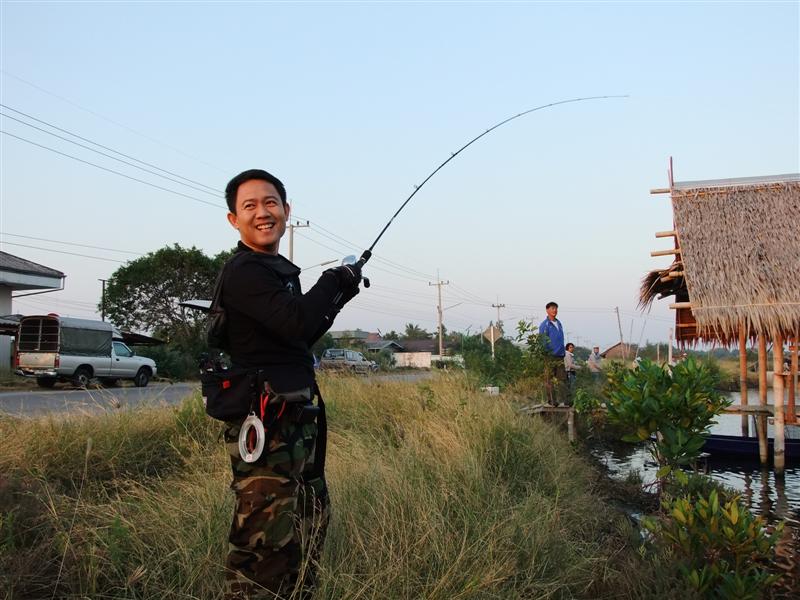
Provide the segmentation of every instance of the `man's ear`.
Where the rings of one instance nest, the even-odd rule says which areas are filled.
[[[227,218],[228,220],[232,227],[233,227],[238,230],[238,222],[237,215],[233,213],[229,212],[228,211]]]
[[[291,209],[291,205],[287,202],[288,203],[284,203],[284,208],[287,221],[287,223],[290,217]]]

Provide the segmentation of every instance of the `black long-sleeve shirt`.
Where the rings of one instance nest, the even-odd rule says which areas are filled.
[[[282,256],[255,252],[240,242],[235,254],[226,268],[223,282],[222,297],[227,316],[228,350],[234,365],[240,367],[257,367],[264,370],[272,388],[278,392],[287,392],[313,386],[314,378],[313,358],[310,348],[330,327],[337,311],[333,301],[339,290],[338,278],[332,272],[325,272],[314,286],[305,294],[301,293],[298,267]]]

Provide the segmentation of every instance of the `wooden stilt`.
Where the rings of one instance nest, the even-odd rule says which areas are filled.
[[[776,476],[783,475],[785,463],[784,422],[784,410],[783,339],[782,335],[778,333],[773,337],[773,383],[774,405],[774,469]]]
[[[788,397],[786,422],[793,424],[797,423],[795,399],[797,382],[798,368],[798,344],[800,344],[800,335],[796,332],[793,338],[793,342],[790,346],[791,362],[789,377],[788,392]]]
[[[744,406],[748,404],[747,375],[746,337],[745,322],[741,321],[739,331],[739,355],[740,377],[740,405]],[[742,436],[749,437],[749,423],[747,414],[743,413],[741,417],[741,426]]]
[[[568,438],[570,442],[576,442],[575,427],[575,411],[574,407],[569,409],[567,422],[568,432]]]
[[[766,374],[767,366],[767,359],[766,338],[764,334],[758,334],[758,362],[759,384],[759,402],[761,406],[767,406],[767,378]],[[759,442],[759,455],[761,464],[766,466],[768,459],[767,430],[767,417],[763,415],[759,415],[757,419],[757,431]]]

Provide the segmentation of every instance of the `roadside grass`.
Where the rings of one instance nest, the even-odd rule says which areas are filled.
[[[521,416],[506,399],[481,395],[461,376],[440,375],[419,384],[322,375],[329,420],[328,476],[334,512],[319,567],[318,599],[651,598],[689,597],[639,553],[640,536],[624,516],[611,510],[598,475],[572,448],[561,433],[543,421]],[[0,417],[0,588],[7,598],[187,598],[221,598],[222,570],[233,503],[227,455],[219,438],[222,425],[207,418],[198,395],[176,408],[149,408],[87,417],[26,420]]]

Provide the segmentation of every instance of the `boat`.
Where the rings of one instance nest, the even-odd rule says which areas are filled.
[[[732,435],[709,434],[701,451],[716,457],[727,457],[746,458],[759,461],[759,443],[757,437],[748,437]],[[800,463],[800,440],[788,437],[785,440],[785,463]],[[773,454],[773,438],[768,438],[768,451],[771,458]]]

